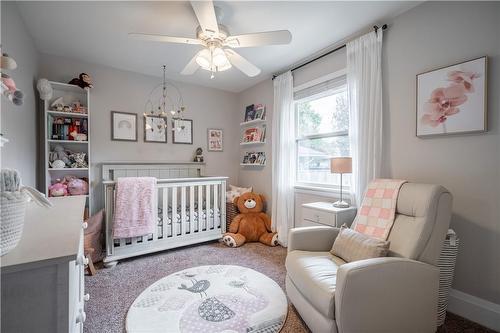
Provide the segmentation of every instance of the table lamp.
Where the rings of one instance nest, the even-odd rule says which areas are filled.
[[[347,208],[351,205],[343,200],[342,185],[343,187],[342,180],[342,175],[345,173],[352,173],[352,157],[335,157],[331,159],[331,173],[340,173],[340,200],[333,203],[333,206],[339,208]]]

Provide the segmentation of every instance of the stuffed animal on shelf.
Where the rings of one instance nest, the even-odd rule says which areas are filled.
[[[53,168],[59,169],[62,168],[66,168],[66,164],[61,160],[56,160],[52,162],[49,162],[50,167]]]
[[[258,241],[269,246],[274,246],[278,245],[278,236],[276,232],[272,232],[271,227],[271,219],[266,213],[262,212],[264,204],[264,196],[249,191],[234,199],[234,204],[238,207],[240,214],[234,218],[229,228],[229,232],[224,234],[222,239],[225,244],[230,247],[238,247],[242,245],[246,242],[254,242]]]
[[[63,161],[67,166],[70,166],[71,164],[68,154],[63,146],[59,145],[56,145],[53,151],[49,152],[49,163],[53,163],[54,161],[59,160]]]
[[[92,81],[90,75],[89,75],[85,73],[81,73],[78,78],[73,78],[69,83],[69,84],[76,85],[83,89],[89,89],[93,88]]]
[[[89,187],[88,183],[85,179],[81,179],[73,176],[67,176],[65,177],[65,181],[67,184],[67,188],[70,195],[84,195],[88,194]]]
[[[201,147],[198,147],[195,152],[195,156],[193,160],[195,162],[204,162],[203,151]]]
[[[49,186],[48,191],[49,189],[49,196],[54,197],[68,196],[68,186],[59,179],[58,178],[57,182]]]
[[[70,160],[74,162],[71,163],[71,168],[88,168],[88,164],[86,161],[86,153],[82,152],[77,152],[79,153],[74,153],[69,156]]]

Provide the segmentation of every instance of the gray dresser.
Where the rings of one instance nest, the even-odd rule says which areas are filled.
[[[89,297],[84,291],[84,269],[86,262],[83,252],[83,229],[87,226],[82,223],[85,202],[85,196],[50,198],[54,207],[47,209],[29,202],[22,238],[17,247],[1,258],[1,332],[5,333],[82,332],[85,319],[84,304]]]

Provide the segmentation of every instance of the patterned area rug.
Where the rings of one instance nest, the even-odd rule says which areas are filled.
[[[209,265],[191,268],[169,275],[154,283],[138,296],[129,309],[126,320],[126,329],[128,333],[143,332],[171,332],[194,333],[202,332],[207,333],[214,332],[237,333],[278,333],[285,322],[288,306],[286,296],[278,284],[263,274],[246,267],[227,265]]]
[[[91,298],[86,304],[85,310],[87,317],[84,326],[84,333],[125,333],[125,322],[128,310],[136,298],[150,285],[170,274],[192,267],[200,265],[238,265],[248,267],[264,274],[278,283],[284,291],[286,249],[280,246],[274,247],[269,247],[259,243],[248,243],[238,248],[229,248],[221,243],[214,242],[166,251],[121,261],[114,269],[99,269],[95,276],[85,276],[85,291],[90,293]],[[455,315],[448,313],[444,325],[438,329],[438,333],[495,333],[494,331]],[[295,308],[289,302],[287,319],[280,333],[306,333],[310,332],[306,325],[301,319]]]

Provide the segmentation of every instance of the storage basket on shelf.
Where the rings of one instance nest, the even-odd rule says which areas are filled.
[[[437,326],[443,325],[445,321],[448,302],[448,298],[453,279],[456,260],[458,252],[459,240],[455,232],[451,229],[449,229],[444,242],[438,262],[439,274],[438,310]]]
[[[0,256],[3,256],[15,248],[21,238],[23,229],[26,207],[30,197],[39,204],[48,207],[52,204],[39,192],[33,188],[20,185],[21,181],[17,171],[5,169],[1,171],[0,216],[0,230],[1,234],[0,249]]]
[[[226,230],[229,231],[229,229],[230,225],[233,220],[239,213],[239,211],[236,205],[232,202],[227,202],[226,205]]]

